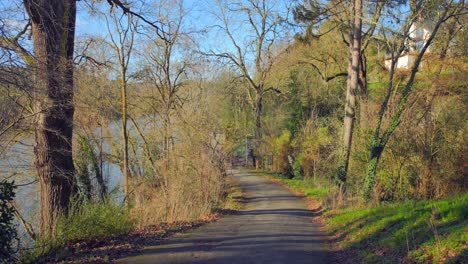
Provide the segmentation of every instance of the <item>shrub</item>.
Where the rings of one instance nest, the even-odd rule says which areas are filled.
[[[313,178],[314,180],[318,178],[327,179],[331,178],[336,171],[336,149],[338,149],[336,141],[334,139],[336,135],[337,126],[336,122],[332,122],[330,121],[325,124],[317,121],[315,125],[313,122],[308,122],[295,142],[299,153],[296,160],[298,164],[296,166],[300,166],[300,170],[303,174],[304,178]]]
[[[62,240],[63,243],[74,241],[89,241],[98,238],[103,239],[101,238],[113,237],[125,234],[129,232],[133,229],[133,223],[130,219],[128,210],[123,205],[119,205],[109,199],[106,202],[100,203],[85,202],[81,203],[75,202],[72,206],[69,215],[61,220],[58,224],[57,231],[57,239]]]
[[[170,148],[162,149],[162,154],[144,163],[143,169],[147,172],[144,177],[136,177],[132,187],[134,191],[130,201],[132,205],[131,212],[132,217],[139,228],[154,225],[158,225],[164,222],[168,223],[197,220],[205,217],[221,206],[224,201],[226,193],[226,166],[225,162],[227,157],[225,154],[226,140],[224,135],[215,133],[217,125],[211,113],[194,101],[195,106],[189,103],[185,105],[187,111],[180,110],[178,118],[173,117],[170,134],[175,136]],[[154,139],[146,145],[150,150],[164,145],[164,134],[147,136]],[[149,155],[144,155],[148,159]]]
[[[14,198],[15,194],[14,190],[16,187],[13,182],[9,182],[3,179],[0,183],[0,263],[10,263],[14,258],[15,251],[13,246],[13,242],[17,237],[17,232],[15,227],[13,223],[14,215],[13,209],[10,203]]]
[[[294,161],[293,165],[293,169],[294,179],[302,179],[304,175],[303,166],[303,161],[302,156],[300,156]]]
[[[98,241],[104,241],[105,239],[115,237],[126,234],[134,229],[134,225],[129,216],[129,211],[125,206],[117,204],[113,201],[109,199],[103,202],[93,203],[88,200],[84,201],[78,199],[73,201],[68,216],[60,218],[57,224],[55,236],[52,238],[42,237],[35,241],[35,246],[33,250],[22,252],[20,263],[47,263],[51,262],[55,263],[73,254],[68,245],[76,242],[83,243]]]
[[[144,179],[134,186],[135,192],[131,214],[139,228],[146,226],[156,225],[162,222],[169,222],[190,221],[198,219],[212,212],[223,202],[225,191],[225,182],[223,168],[219,166],[224,166],[221,161],[207,154],[206,150],[195,142],[186,142],[188,143],[174,146],[174,150],[169,157],[160,159],[157,163],[159,175],[153,179]]]
[[[289,130],[284,130],[280,136],[274,140],[273,146],[274,146],[273,169],[274,171],[290,176],[292,175],[292,168],[290,162],[290,155],[292,150],[291,145],[291,134]]]

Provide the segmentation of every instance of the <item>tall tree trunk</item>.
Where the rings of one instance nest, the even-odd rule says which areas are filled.
[[[432,42],[441,26],[447,19],[448,17],[453,16],[459,12],[464,5],[464,0],[451,7],[445,7],[445,9],[438,18],[431,33],[417,57],[411,69],[411,73],[407,82],[397,103],[396,109],[390,118],[388,126],[383,133],[380,132],[383,121],[384,115],[388,107],[390,95],[393,91],[393,77],[396,67],[396,60],[393,58],[390,74],[389,83],[385,99],[381,106],[377,123],[374,133],[370,156],[366,176],[364,183],[362,196],[366,201],[370,200],[372,190],[374,186],[378,163],[383,152],[388,142],[401,121],[401,116],[406,109],[408,100],[413,88],[414,81],[423,57],[429,46]],[[416,18],[416,7],[412,6],[413,20]],[[400,49],[399,54],[404,50]]]
[[[125,203],[129,202],[128,201],[130,189],[131,172],[129,162],[129,140],[127,123],[128,125],[127,102],[127,90],[128,86],[127,73],[133,45],[135,29],[136,24],[133,24],[132,15],[133,13],[128,14],[125,10],[121,15],[117,15],[117,13],[113,12],[109,15],[103,14],[106,22],[110,41],[109,44],[114,51],[120,68],[119,76],[120,74],[121,110],[121,134],[123,163],[121,167],[122,173],[124,177],[124,183]],[[122,19],[127,14],[127,20],[125,24]],[[109,16],[112,21],[112,25],[108,18]],[[120,5],[118,6],[122,8],[124,8]]]
[[[363,47],[361,47],[360,70],[360,82],[359,99],[359,120],[358,124],[360,129],[365,129],[368,127],[367,123],[369,118],[368,115],[368,93],[367,70],[367,59]]]
[[[128,142],[127,113],[127,89],[126,72],[126,68],[122,66],[121,75],[121,116],[122,114],[121,121],[121,129],[123,145],[122,144],[123,158],[123,163],[124,185],[125,201],[128,202],[128,198],[130,185],[130,179],[131,175],[129,165],[129,157]]]
[[[74,107],[73,102],[73,60],[76,11],[76,0],[24,0],[25,7],[31,19],[35,61],[33,65],[35,72],[35,83],[33,92],[34,110],[38,112],[35,129],[35,144],[34,151],[36,158],[35,164],[40,184],[41,218],[40,228],[42,235],[47,236],[53,235],[57,218],[61,215],[68,213],[70,199],[76,192],[76,181],[74,177],[74,166],[72,158],[72,139]]]
[[[256,89],[255,97],[254,114],[255,123],[254,140],[254,146],[255,146],[252,151],[252,155],[253,165],[257,168],[261,166],[260,161],[261,163],[261,159],[258,154],[258,150],[259,146],[261,143],[262,136],[261,123],[261,116],[263,104],[262,105],[263,95],[260,89]]]
[[[351,21],[351,29],[352,33],[349,45],[350,47],[350,58],[348,66],[348,71],[347,90],[345,107],[344,126],[343,149],[342,163],[338,172],[338,181],[344,191],[346,181],[352,142],[352,138],[355,119],[355,115],[356,99],[359,81],[361,50],[362,7],[362,0],[355,0],[351,7],[351,12],[352,16]]]
[[[369,200],[371,196],[371,192],[373,187],[375,183],[375,177],[377,170],[377,166],[379,162],[384,149],[384,148],[385,147],[380,144],[378,139],[374,139],[373,143],[372,144],[370,154],[370,158],[368,162],[368,164],[366,176],[364,182],[364,187],[363,191],[365,200]]]

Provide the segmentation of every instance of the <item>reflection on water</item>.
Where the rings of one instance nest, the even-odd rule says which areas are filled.
[[[15,180],[15,184],[18,185],[15,202],[18,209],[26,221],[32,224],[36,231],[38,226],[39,200],[39,185],[36,179],[36,172],[34,167],[33,138],[34,137],[30,136],[19,141],[0,153],[0,179],[8,178]],[[108,191],[116,190],[116,199],[121,201],[123,200],[121,188],[123,181],[122,173],[119,166],[104,158],[112,156],[112,146],[120,147],[120,141],[119,137],[120,133],[118,122],[114,122],[104,129],[98,128],[93,131],[92,137],[103,142],[93,142],[93,146],[99,146],[102,150],[102,157],[104,157],[102,164],[102,172]],[[19,238],[23,244],[30,244],[31,242],[22,225],[18,223]],[[102,130],[106,131],[103,137]]]
[[[0,179],[6,178],[13,179],[18,186],[16,190],[16,197],[15,202],[18,209],[25,219],[32,224],[35,229],[37,229],[37,218],[39,206],[38,202],[39,198],[39,194],[37,184],[35,177],[33,153],[33,142],[32,138],[26,138],[11,146],[8,150],[3,152],[0,158]],[[22,241],[29,239],[22,225],[18,225],[19,231],[19,237]]]

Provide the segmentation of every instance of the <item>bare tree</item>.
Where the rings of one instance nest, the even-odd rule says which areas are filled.
[[[188,100],[187,93],[183,93],[182,88],[187,86],[184,81],[193,70],[194,65],[193,52],[189,47],[193,44],[190,31],[185,21],[188,11],[182,1],[160,1],[156,7],[154,16],[158,19],[158,31],[151,27],[145,27],[145,34],[148,38],[148,42],[144,50],[144,55],[146,63],[145,67],[138,75],[148,88],[149,94],[145,94],[143,100],[147,101],[151,114],[154,118],[155,128],[154,134],[159,137],[155,142],[162,142],[159,154],[159,165],[155,164],[157,158],[148,150],[155,147],[150,145],[148,140],[136,122],[133,122],[143,142],[144,153],[149,160],[152,169],[165,198],[165,213],[166,221],[169,221],[171,204],[169,203],[170,175],[175,157],[172,153],[175,147],[175,138],[179,132],[175,133],[173,127],[177,121],[176,117],[180,115],[179,111]]]
[[[210,50],[202,53],[208,56],[213,56],[224,59],[238,70],[242,78],[247,82],[247,93],[254,115],[254,136],[257,147],[262,138],[262,128],[261,119],[264,95],[270,91],[281,92],[274,87],[267,87],[267,80],[271,71],[278,46],[281,40],[281,35],[279,28],[284,24],[286,17],[282,17],[278,10],[280,4],[276,1],[256,0],[249,0],[247,1],[218,1],[219,11],[214,15],[220,24],[215,27],[220,29],[227,38],[230,44],[234,47],[233,51],[226,50],[220,51]],[[253,159],[254,167],[259,165],[256,160],[261,161],[257,158],[258,153],[253,153]],[[236,25],[242,30],[242,34],[235,30]],[[253,67],[248,67],[253,63]]]
[[[110,41],[107,42],[114,52],[116,57],[119,76],[120,77],[119,82],[121,93],[121,129],[123,161],[122,171],[124,176],[124,191],[127,196],[130,191],[130,182],[131,174],[129,162],[129,148],[128,123],[128,106],[127,101],[129,74],[129,65],[134,45],[135,36],[137,25],[137,21],[132,14],[125,15],[124,11],[121,13],[117,10],[111,9],[110,15],[102,14],[105,19]]]
[[[159,22],[159,34],[154,34],[154,29],[148,28],[147,36],[150,36],[150,42],[146,48],[145,52],[148,65],[145,70],[145,77],[157,95],[151,98],[152,109],[156,112],[157,116],[161,119],[163,143],[163,153],[167,158],[173,141],[173,136],[171,130],[171,120],[175,110],[180,107],[184,100],[179,91],[183,84],[183,80],[192,65],[190,61],[191,52],[188,48],[191,44],[190,32],[186,32],[184,28],[185,17],[187,13],[182,2],[174,1],[163,1],[158,7],[156,16]]]
[[[76,6],[76,0],[22,0],[30,22],[15,36],[7,39],[2,32],[0,39],[0,47],[8,51],[6,55],[10,56],[13,51],[34,73],[31,96],[32,100],[32,106],[28,113],[6,126],[7,130],[23,119],[34,117],[35,146],[34,151],[36,158],[35,165],[38,175],[40,186],[41,214],[41,233],[45,236],[53,236],[55,229],[55,223],[60,216],[68,213],[70,199],[76,192],[76,181],[74,175],[75,170],[72,157],[72,141],[74,106],[73,101],[73,88],[74,84],[73,75],[74,68],[73,59],[75,36]],[[157,25],[135,12],[118,0],[108,0],[107,2],[114,8],[122,10],[124,14],[135,15],[156,29]],[[28,27],[32,27],[33,55],[31,55],[28,49],[20,45],[20,40],[28,31]]]

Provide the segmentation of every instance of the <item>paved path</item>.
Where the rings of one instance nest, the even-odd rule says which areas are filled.
[[[157,246],[147,247],[139,255],[126,258],[117,262],[122,263],[237,263],[244,264],[255,263],[275,264],[283,263],[287,264],[298,263],[326,263],[325,235],[315,223],[311,222],[312,211],[307,210],[303,200],[292,195],[288,190],[269,181],[262,176],[241,171],[234,171],[234,178],[238,180],[243,191],[246,203],[241,211],[233,215],[226,216],[218,221],[204,226],[186,234],[178,235]]]

